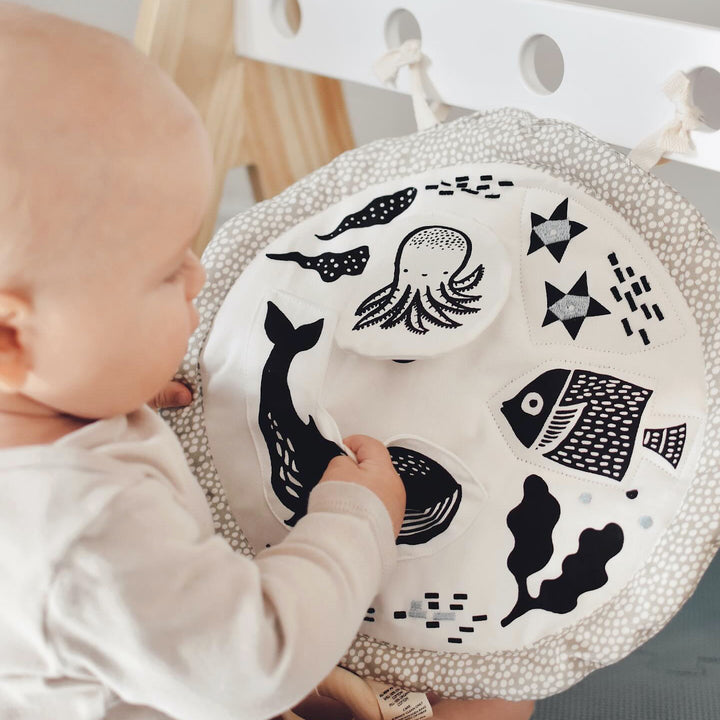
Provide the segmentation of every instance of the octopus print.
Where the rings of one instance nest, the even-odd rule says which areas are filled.
[[[455,317],[477,313],[482,309],[477,305],[483,295],[472,293],[483,278],[484,268],[482,264],[463,275],[472,251],[471,239],[462,231],[449,227],[436,225],[416,228],[403,239],[396,254],[392,282],[369,296],[360,305],[354,314],[360,317],[352,330],[359,330],[376,325],[383,329],[390,329],[402,324],[411,333],[423,335],[429,331],[429,326],[448,329],[458,328],[463,324]]]

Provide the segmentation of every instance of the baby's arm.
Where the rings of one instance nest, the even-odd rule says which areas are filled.
[[[270,717],[297,702],[329,672],[350,645],[366,609],[395,560],[394,531],[387,510],[377,496],[361,484],[372,485],[369,476],[386,473],[387,483],[400,482],[376,456],[376,446],[364,460],[363,440],[358,447],[359,466],[335,463],[333,473],[356,482],[324,481],[311,493],[308,513],[280,544],[262,552],[254,562],[232,551],[227,543],[193,517],[168,486],[156,480],[139,480],[117,494],[65,556],[56,573],[47,608],[47,630],[65,672],[100,680],[127,702],[155,708],[179,720],[210,720],[243,717]]]

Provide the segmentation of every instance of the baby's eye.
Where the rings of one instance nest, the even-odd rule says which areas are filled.
[[[187,263],[183,262],[172,274],[165,278],[164,282],[171,284],[181,279],[183,275],[186,268]]]

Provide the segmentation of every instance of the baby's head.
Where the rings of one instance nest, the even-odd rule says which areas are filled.
[[[204,272],[189,248],[204,215],[211,189],[212,156],[202,123],[190,103],[164,73],[124,41],[106,33],[50,15],[0,2],[0,207],[0,401],[21,397],[61,413],[86,418],[100,418],[135,410],[150,398],[170,379],[180,363],[197,318],[191,302],[204,282]]]

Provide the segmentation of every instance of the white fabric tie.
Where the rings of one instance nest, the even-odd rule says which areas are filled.
[[[695,149],[691,136],[691,132],[699,127],[703,120],[701,112],[692,102],[691,95],[691,84],[689,79],[683,72],[677,72],[665,83],[664,92],[673,102],[676,108],[675,118],[661,129],[644,140],[630,153],[629,158],[643,169],[648,170],[655,166],[666,153],[687,153]]]
[[[381,57],[373,66],[374,72],[382,82],[395,85],[400,68],[407,66],[409,71],[409,77],[410,89],[416,121],[419,130],[424,130],[440,123],[448,111],[448,107],[440,103],[428,101],[423,80],[423,67],[426,59],[421,50],[421,44],[419,39],[410,39]]]

